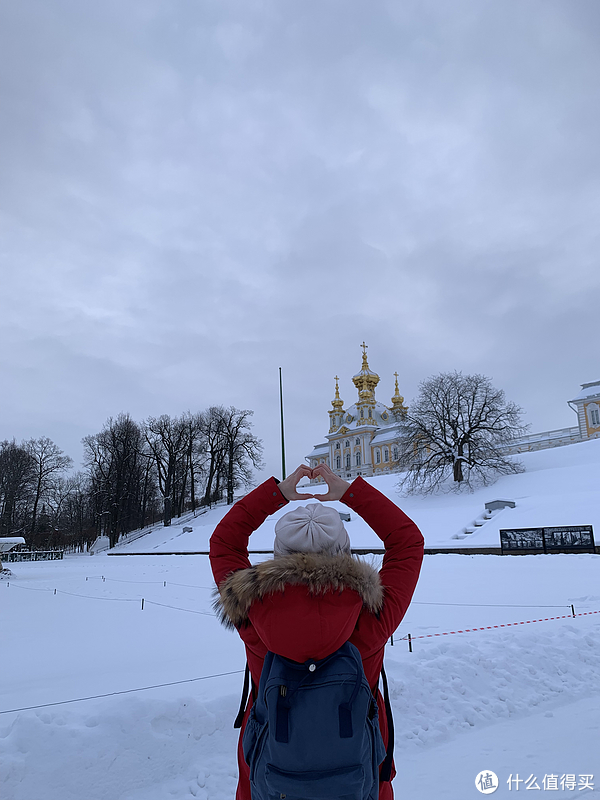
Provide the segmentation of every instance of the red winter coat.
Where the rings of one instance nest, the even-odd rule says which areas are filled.
[[[236,628],[245,644],[248,663],[253,681],[257,687],[267,649],[297,662],[323,658],[349,640],[360,650],[368,685],[377,686],[383,661],[385,644],[406,613],[418,579],[423,555],[423,538],[417,526],[389,499],[358,476],[340,500],[359,514],[383,541],[386,551],[380,573],[365,563],[346,555],[300,554],[279,557],[252,567],[248,555],[248,537],[272,514],[287,504],[273,477],[236,503],[215,529],[210,542],[210,559],[215,581],[219,589],[219,612],[224,623]],[[251,800],[248,768],[240,744],[252,701],[250,697],[238,746],[239,779],[236,800]],[[378,692],[379,719],[383,740],[387,747],[387,722],[382,699]],[[379,800],[391,800],[393,793],[390,782],[381,782]]]

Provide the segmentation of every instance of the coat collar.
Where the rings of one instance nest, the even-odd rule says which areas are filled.
[[[288,585],[306,585],[310,594],[323,594],[329,591],[341,592],[345,589],[356,591],[369,611],[377,614],[383,606],[383,590],[377,570],[366,562],[345,554],[332,555],[321,553],[294,553],[267,561],[252,567],[234,572],[223,581],[217,591],[213,606],[220,621],[228,627],[238,628],[248,620],[248,612],[253,603],[268,594],[283,592]]]

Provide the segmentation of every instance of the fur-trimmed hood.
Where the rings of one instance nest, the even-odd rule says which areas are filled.
[[[263,562],[255,566],[234,572],[224,580],[215,594],[214,608],[220,621],[228,627],[239,627],[246,622],[252,604],[268,595],[283,592],[287,586],[305,585],[310,595],[323,595],[329,591],[338,592],[348,589],[356,592],[367,610],[377,614],[383,606],[383,590],[377,570],[367,563],[349,555],[341,554],[332,555],[323,553],[294,553]]]

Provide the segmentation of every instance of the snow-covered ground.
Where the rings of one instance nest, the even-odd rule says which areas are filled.
[[[184,523],[195,530],[185,535],[178,526],[158,530],[127,546],[154,556],[71,556],[62,561],[11,564],[15,577],[0,583],[1,654],[0,689],[0,799],[5,800],[154,800],[194,798],[221,800],[233,797],[236,779],[234,718],[239,700],[244,662],[243,648],[236,635],[221,628],[212,614],[210,600],[212,581],[205,555],[168,556],[165,550],[203,550],[223,508]],[[478,798],[474,777],[483,770],[496,772],[500,782],[496,797],[531,791],[586,798],[600,794],[600,612],[600,555],[508,556],[427,555],[414,601],[385,657],[396,723],[397,797],[424,800]],[[596,523],[600,441],[527,455],[528,472],[471,495],[396,500],[421,524],[428,544],[448,543],[455,529],[470,523],[488,498],[505,497],[518,502],[508,521],[493,520],[495,529],[530,525]],[[367,527],[355,518],[347,525],[356,546],[369,545]],[[273,521],[253,537],[256,550],[270,545]],[[375,480],[375,485],[392,495],[395,477]],[[493,540],[493,528],[475,533],[480,542]],[[404,637],[414,636],[412,654]]]

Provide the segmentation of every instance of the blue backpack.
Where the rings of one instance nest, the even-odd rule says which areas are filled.
[[[347,641],[342,647],[324,659],[297,663],[270,652],[266,655],[259,685],[243,737],[243,753],[249,767],[252,800],[377,800],[379,788],[379,765],[386,759],[382,772],[382,780],[389,780],[393,747],[392,727],[388,759],[379,728],[377,704],[366,679],[359,650]],[[386,711],[389,707],[385,677]],[[243,693],[247,696],[247,679]],[[241,724],[241,715],[235,725]]]

